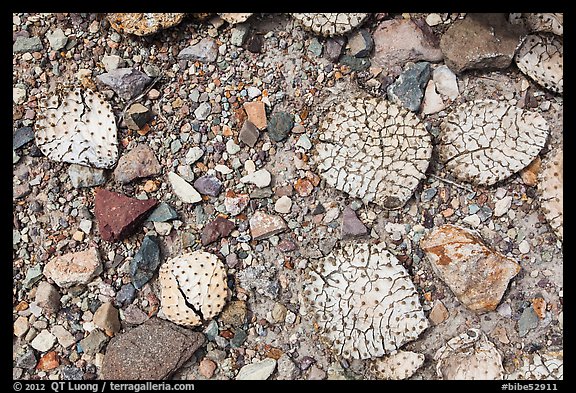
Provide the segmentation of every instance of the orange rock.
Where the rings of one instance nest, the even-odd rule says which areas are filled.
[[[540,170],[541,164],[541,160],[538,155],[527,167],[520,171],[520,176],[525,185],[530,186],[536,186],[538,182],[538,174]]]
[[[143,187],[144,191],[148,193],[153,192],[157,190],[159,186],[157,181],[151,180],[147,180]]]
[[[45,355],[41,357],[36,367],[36,369],[44,371],[51,370],[59,366],[59,359],[57,353],[54,351],[52,351],[45,354]]]
[[[321,179],[320,178],[318,175],[310,171],[306,171],[306,177],[312,184],[315,187],[319,185]]]
[[[267,126],[267,120],[265,106],[264,102],[258,101],[252,102],[244,102],[243,106],[248,118],[248,120],[252,122],[259,130],[264,130]]]
[[[544,319],[546,314],[546,302],[543,298],[539,297],[532,299],[532,306],[539,319]]]
[[[20,311],[26,310],[29,306],[27,302],[25,301],[21,301],[16,305],[15,310],[15,311],[19,312]]]
[[[199,373],[206,378],[209,379],[213,376],[217,366],[215,362],[207,358],[204,358],[200,363],[198,367]]]
[[[265,353],[266,357],[276,359],[274,360],[278,360],[283,354],[283,351],[278,348],[272,347]]]
[[[295,190],[297,191],[299,195],[304,197],[310,195],[312,192],[314,187],[312,183],[307,179],[301,179],[303,178],[299,179],[298,179],[294,185]]]

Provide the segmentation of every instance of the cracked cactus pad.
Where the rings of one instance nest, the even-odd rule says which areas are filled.
[[[549,127],[545,119],[538,113],[527,111],[502,103],[492,100],[477,100],[465,103],[457,107],[442,123],[439,141],[439,157],[449,171],[460,180],[477,185],[489,186],[507,178],[530,164],[544,146],[549,132]]]
[[[562,94],[563,92],[563,43],[562,39],[552,35],[540,34],[532,34],[526,37],[526,38],[517,52],[514,60],[521,71],[540,85],[549,90]]]
[[[547,220],[558,238],[563,241],[563,149],[557,149],[550,152],[550,156],[545,160],[543,169],[539,175],[540,179],[539,186],[541,207]]]
[[[416,339],[428,326],[428,322],[424,315],[415,287],[405,269],[391,253],[380,245],[358,244],[348,244],[313,265],[307,273],[307,279],[304,285],[304,300],[308,311],[312,316],[326,345],[339,355],[349,359],[367,359],[380,357],[393,352],[408,342]]]
[[[509,19],[512,24],[519,24],[523,25],[531,32],[550,32],[562,36],[563,34],[563,13],[510,13]]]
[[[36,124],[36,131],[35,135],[36,143],[44,155],[53,160],[89,166],[99,168],[110,168],[116,163],[118,156],[117,128],[110,104],[106,102],[102,96],[90,90],[83,90],[76,88],[64,95],[57,94],[41,102],[39,107],[41,114]]]
[[[338,104],[330,110],[320,125],[320,142],[317,146],[318,155],[317,160],[319,173],[329,185],[361,199],[366,203],[373,202],[388,209],[399,209],[409,200],[421,179],[425,177],[432,151],[431,139],[422,122],[411,112],[387,101],[360,97],[347,102]]]
[[[217,256],[206,252],[197,251],[168,259],[159,270],[159,279],[161,287],[161,302],[162,310],[166,318],[175,323],[186,326],[196,326],[215,317],[223,308],[227,300],[228,290],[226,280],[226,272],[224,266]]]
[[[326,36],[342,35],[352,30],[363,23],[369,14],[365,13],[292,13],[291,16],[302,26],[306,29],[321,35]]]

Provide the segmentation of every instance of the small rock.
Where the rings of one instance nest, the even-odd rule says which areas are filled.
[[[144,178],[161,174],[162,169],[152,149],[147,144],[139,144],[131,150],[120,157],[118,164],[114,172],[115,180],[122,184],[126,184],[138,178]]]
[[[185,161],[187,165],[191,165],[195,163],[197,161],[203,156],[204,152],[201,148],[197,147],[191,147],[186,154],[185,159]]]
[[[326,40],[325,46],[324,55],[327,59],[333,63],[337,63],[342,53],[343,48],[346,44],[346,36],[334,36],[336,37],[331,37]]]
[[[136,295],[136,289],[132,283],[122,285],[116,294],[115,300],[116,304],[120,307],[132,303]]]
[[[235,224],[231,221],[219,216],[211,222],[204,227],[201,234],[201,242],[203,246],[213,243],[219,239],[227,237],[234,228]]]
[[[38,264],[28,268],[24,279],[22,282],[23,287],[27,289],[31,288],[34,284],[40,280],[43,274],[41,265],[39,264]]]
[[[289,228],[286,223],[281,217],[277,216],[269,215],[261,211],[256,211],[249,221],[251,235],[254,240],[261,240],[283,232]]]
[[[322,53],[323,48],[321,43],[320,43],[316,37],[313,37],[310,41],[310,43],[308,47],[308,51],[312,53],[314,55],[318,57],[320,57]]]
[[[281,196],[276,202],[274,207],[275,211],[279,213],[286,214],[290,212],[292,205],[292,200],[287,196]]]
[[[152,118],[152,114],[148,108],[139,103],[134,103],[127,109],[124,115],[124,121],[127,127],[132,130],[137,131],[143,129],[146,125]]]
[[[370,33],[367,29],[360,29],[353,32],[350,37],[348,41],[348,45],[350,52],[352,56],[360,58],[369,56],[374,46],[374,41]]]
[[[33,36],[35,37],[24,37],[18,36],[16,40],[13,45],[13,53],[37,52],[42,51],[43,47],[42,43],[39,37]]]
[[[314,189],[313,185],[309,180],[304,178],[299,178],[294,185],[294,188],[300,196],[304,197],[310,195]]]
[[[521,254],[527,254],[530,250],[530,246],[526,239],[525,239],[521,241],[518,247]]]
[[[165,222],[173,220],[178,218],[178,213],[171,206],[164,202],[161,202],[152,212],[145,221],[160,222]]]
[[[267,128],[271,141],[279,142],[287,138],[294,125],[294,115],[284,112],[274,112],[270,117]]]
[[[262,94],[261,90],[254,86],[249,86],[247,89],[248,96],[250,99],[254,99],[258,97]]]
[[[19,149],[21,147],[34,140],[34,132],[32,127],[20,127],[14,132],[13,137],[13,150]]]
[[[213,38],[204,37],[201,41],[194,45],[187,47],[181,51],[178,55],[178,60],[187,60],[193,62],[198,61],[208,63],[213,62],[217,59],[218,55],[218,45]]]
[[[190,184],[180,176],[173,172],[168,172],[168,178],[172,186],[174,192],[178,197],[181,200],[186,203],[191,203],[191,204],[199,202],[202,200],[200,193]]]
[[[110,191],[99,187],[96,191],[94,211],[101,237],[104,240],[112,242],[121,240],[133,234],[134,232],[149,213],[159,202],[155,199],[151,198],[146,200],[141,200],[128,197],[125,195]]]
[[[31,341],[31,346],[38,351],[43,352],[47,352],[53,347],[56,342],[56,337],[47,330],[43,330]]]
[[[278,249],[282,252],[288,252],[293,251],[297,249],[297,245],[293,242],[292,241],[287,239],[282,239],[278,245]]]
[[[207,175],[198,178],[193,184],[195,189],[202,194],[211,196],[216,197],[220,194],[222,188],[222,184],[219,179],[213,176]]]
[[[62,368],[61,372],[61,376],[63,380],[83,380],[84,374],[84,372],[80,369],[74,366],[68,365],[67,365]]]
[[[363,236],[367,234],[368,230],[364,224],[358,219],[354,210],[347,206],[343,211],[343,215],[341,231],[341,239],[349,239],[354,237]]]
[[[301,135],[295,145],[295,146],[300,147],[301,147],[306,150],[310,150],[312,148],[312,144],[308,136],[304,134],[302,135]]]
[[[322,380],[326,379],[327,375],[325,371],[319,368],[315,365],[312,365],[312,366],[308,375],[308,380]]]
[[[97,76],[97,80],[109,87],[120,96],[123,100],[127,101],[139,95],[151,81],[151,78],[144,73],[133,68],[119,68]]]
[[[238,330],[240,329],[236,330],[235,329],[234,335],[235,336],[230,339],[230,344],[232,348],[238,348],[242,346],[246,340],[248,336],[246,332],[243,330]]]
[[[264,130],[267,126],[267,120],[265,108],[265,104],[261,101],[255,101],[253,102],[246,102],[242,105],[247,115],[247,119],[255,126],[260,130]]]
[[[78,164],[70,164],[68,168],[68,173],[72,187],[79,188],[92,187],[104,184],[107,180],[107,178],[105,170],[86,166]]]
[[[28,350],[22,354],[16,357],[15,361],[15,365],[18,367],[26,369],[33,369],[35,368],[37,364],[37,360],[33,350],[31,349]]]
[[[276,367],[277,362],[275,359],[267,358],[266,359],[250,364],[243,366],[240,370],[238,374],[235,379],[238,380],[267,380],[274,371]]]
[[[239,136],[239,140],[251,147],[254,147],[259,137],[259,132],[257,127],[253,123],[248,120],[246,120],[243,125],[240,131]]]
[[[429,318],[431,322],[435,325],[438,325],[445,321],[449,316],[449,312],[443,303],[439,300],[434,304],[434,305],[431,311],[430,310]]]
[[[240,214],[248,205],[250,201],[250,198],[248,194],[236,194],[232,189],[228,189],[226,193],[224,204],[227,213],[233,216]]]
[[[208,358],[204,358],[199,364],[198,369],[199,373],[203,376],[208,379],[212,378],[217,367],[216,363]]]
[[[101,331],[95,328],[90,334],[80,341],[79,344],[83,352],[89,355],[94,355],[102,350],[104,346],[108,339],[108,337]]]
[[[538,183],[538,173],[540,172],[541,164],[541,159],[537,156],[530,164],[519,172],[522,180],[525,185],[532,187],[536,186]]]
[[[102,59],[102,63],[104,67],[107,72],[110,72],[124,66],[125,62],[124,61],[120,56],[114,55],[104,55]]]
[[[235,143],[236,142],[232,139],[229,139],[226,143],[226,150],[229,155],[234,155],[238,153],[241,150],[239,145]]]
[[[435,13],[430,13],[426,18],[426,23],[430,26],[435,26],[440,24],[443,22],[441,17],[439,14]]]
[[[29,328],[29,326],[28,319],[24,316],[20,316],[14,321],[13,328],[13,334],[17,337],[21,337],[25,335]]]
[[[422,114],[426,115],[431,114],[437,113],[447,108],[442,99],[441,95],[437,93],[436,88],[434,81],[430,80],[427,85],[424,93],[424,97],[422,103]]]
[[[442,95],[447,96],[451,100],[455,100],[459,95],[459,90],[456,76],[452,70],[445,65],[441,65],[436,68],[432,73],[432,78],[436,87],[436,91]]]
[[[265,169],[260,169],[241,178],[240,180],[242,183],[246,183],[255,184],[259,188],[263,188],[268,186],[271,182],[271,174]]]
[[[124,322],[133,325],[140,325],[144,323],[144,322],[148,320],[148,315],[141,310],[138,306],[134,304],[129,304],[123,311]]]
[[[262,35],[255,33],[248,37],[248,38],[245,45],[245,48],[249,51],[253,53],[262,53],[263,49],[264,41]]]
[[[22,104],[26,101],[27,94],[26,90],[23,88],[18,87],[14,87],[13,90],[13,102],[18,105]]]
[[[229,302],[228,302],[220,314],[219,321],[226,325],[230,325],[236,327],[241,327],[247,320],[248,311],[246,302],[241,300],[234,300]]]
[[[198,120],[206,120],[207,118],[210,114],[212,109],[211,105],[207,102],[202,102],[194,112],[195,118]]]
[[[294,380],[298,377],[300,373],[300,369],[294,362],[291,357],[284,353],[277,361],[277,380]]]
[[[283,304],[279,303],[275,303],[271,313],[274,322],[279,323],[284,323],[286,317],[287,311],[287,309]]]
[[[55,257],[48,262],[44,268],[43,273],[46,277],[52,279],[60,288],[67,288],[79,284],[86,284],[102,272],[102,266],[98,252],[96,248],[92,247],[84,251],[66,254]]]
[[[371,61],[366,58],[359,58],[352,56],[348,55],[344,55],[340,57],[339,62],[341,64],[349,67],[351,71],[360,72],[368,69],[371,65]]]
[[[422,202],[428,202],[432,200],[437,193],[437,188],[435,187],[431,187],[422,191],[421,198],[420,198]]]
[[[132,260],[131,259],[129,267],[132,283],[136,289],[140,289],[153,277],[161,262],[160,245],[157,236],[148,235],[142,240],[142,244]]]
[[[42,281],[37,287],[35,300],[37,305],[43,309],[46,314],[53,314],[57,312],[60,308],[60,295],[57,289],[46,281]]]
[[[421,62],[415,64],[404,71],[393,84],[390,85],[387,89],[388,98],[393,102],[398,104],[414,112],[419,110],[425,87],[430,77],[430,64],[426,62]]]
[[[51,50],[58,51],[62,49],[67,45],[68,39],[62,30],[62,29],[58,28],[56,29],[50,33],[46,33],[45,35],[49,42]]]
[[[209,325],[205,328],[204,333],[208,341],[214,341],[215,337],[218,336],[219,331],[218,322],[215,321],[217,320],[212,320],[207,324]]]
[[[471,214],[473,215],[466,216],[462,221],[467,224],[474,228],[478,227],[480,225],[481,221],[480,217],[476,214]]]
[[[500,217],[507,213],[510,208],[512,200],[512,196],[507,196],[497,201],[496,200],[495,206],[494,213],[493,213],[495,217]]]
[[[46,354],[40,358],[36,367],[37,370],[46,371],[48,371],[54,369],[60,365],[58,355],[55,351],[51,351]]]
[[[112,336],[120,331],[120,323],[118,309],[115,308],[111,302],[106,302],[99,307],[94,314],[93,319],[93,323],[99,328],[105,331],[108,336]]]
[[[234,27],[231,31],[231,34],[230,43],[235,46],[239,47],[243,45],[246,40],[250,28],[249,24],[242,23],[244,24],[239,24]]]
[[[72,334],[62,326],[60,325],[56,325],[52,327],[51,332],[57,339],[59,344],[64,348],[67,348],[71,346],[76,343],[76,340]]]

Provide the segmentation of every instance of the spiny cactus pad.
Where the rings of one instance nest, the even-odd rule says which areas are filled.
[[[159,273],[159,279],[161,287],[161,302],[162,310],[166,318],[175,323],[185,326],[196,326],[215,317],[223,308],[227,300],[228,292],[226,277],[226,272],[224,266],[217,256],[203,251],[195,251],[167,260],[161,267]]]
[[[39,107],[41,114],[36,124],[35,142],[45,156],[53,160],[89,166],[99,168],[110,168],[115,164],[118,158],[118,147],[116,122],[110,106],[101,95],[90,90],[84,90],[77,88],[65,94],[57,94],[46,100],[41,101]]]
[[[342,35],[352,30],[363,23],[369,14],[365,13],[292,13],[291,16],[302,26],[306,29],[321,35],[326,36]]]
[[[506,377],[509,380],[563,380],[563,352],[555,353],[553,352],[540,354],[536,352],[536,353],[525,355],[522,366]]]
[[[424,315],[416,290],[405,269],[393,255],[381,245],[359,244],[348,244],[314,264],[307,272],[303,295],[306,307],[318,326],[322,339],[335,353],[345,358],[366,359],[380,357],[396,350],[406,343],[416,339],[428,326],[428,322]]]
[[[540,179],[538,187],[540,191],[540,199],[541,207],[547,220],[557,236],[562,242],[563,238],[563,151],[560,147],[550,152],[548,158],[544,160],[544,165],[542,170],[539,175]]]
[[[375,378],[383,380],[403,380],[409,378],[421,367],[424,362],[425,358],[424,354],[400,350],[395,353],[385,357],[376,359],[370,362],[369,369]]]
[[[394,209],[402,207],[412,195],[420,180],[425,177],[432,151],[431,138],[421,121],[409,111],[385,100],[358,97],[348,102],[335,105],[327,114],[320,126],[317,163],[320,174],[328,184],[355,197],[361,198],[365,203],[373,202],[388,209]]]
[[[489,186],[507,178],[530,164],[544,146],[549,132],[549,127],[545,119],[538,113],[527,111],[493,100],[477,100],[464,103],[457,107],[441,124],[441,132],[439,140],[439,157],[449,171],[458,179],[477,185]]]
[[[563,36],[563,13],[510,13],[509,19],[512,24],[522,24],[531,32],[550,32],[560,36]]]
[[[526,37],[522,45],[518,50],[515,57],[515,61],[519,69],[526,75],[545,88],[557,93],[563,94],[563,42],[561,38],[552,35],[542,34],[532,34]]]

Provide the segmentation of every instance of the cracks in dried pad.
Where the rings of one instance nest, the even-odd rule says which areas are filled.
[[[336,354],[349,359],[365,359],[376,358],[395,351],[406,343],[416,339],[428,326],[428,322],[424,315],[416,290],[405,269],[392,254],[381,245],[357,244],[349,244],[317,262],[307,273],[303,296],[308,310],[312,315],[319,328],[322,339]]]
[[[369,14],[365,13],[292,13],[291,16],[304,28],[320,35],[327,36],[342,35],[352,30],[360,25],[365,21]]]
[[[516,53],[515,61],[520,71],[548,90],[562,94],[563,92],[563,42],[562,38],[548,34],[532,34],[527,36],[523,43]]]
[[[118,158],[118,147],[116,122],[110,106],[101,95],[90,90],[84,90],[77,88],[70,91],[64,96],[56,95],[46,100],[41,101],[39,106],[40,112],[39,118],[36,124],[35,142],[45,156],[55,161],[67,162],[100,168],[110,168],[115,164]]]
[[[549,224],[558,238],[563,242],[563,148],[558,148],[551,151],[548,157],[544,162],[544,166],[539,175],[540,179],[539,185],[540,197],[540,202],[542,210]]]
[[[511,13],[509,17],[510,23],[523,25],[531,32],[548,32],[563,36],[563,13]]]
[[[329,185],[361,199],[366,203],[373,202],[388,209],[401,208],[409,199],[427,170],[432,151],[431,139],[423,124],[416,116],[405,109],[383,100],[379,101],[373,98],[356,97],[350,101],[335,105],[327,114],[320,126],[317,163],[319,172]]]
[[[460,180],[477,185],[489,186],[505,179],[529,165],[545,145],[549,131],[549,127],[545,119],[538,113],[527,111],[502,103],[492,100],[477,100],[465,103],[456,108],[442,123],[439,144],[439,157],[449,171]]]
[[[507,376],[506,379],[511,380],[563,380],[563,351],[557,352],[527,354],[523,359],[523,365],[512,373]]]
[[[226,272],[224,266],[216,256],[207,252],[198,251],[189,253],[167,260],[162,266],[159,273],[159,279],[161,287],[161,300],[162,310],[167,319],[177,324],[188,326],[196,326],[215,317],[223,308],[227,300],[228,294],[226,279]]]

